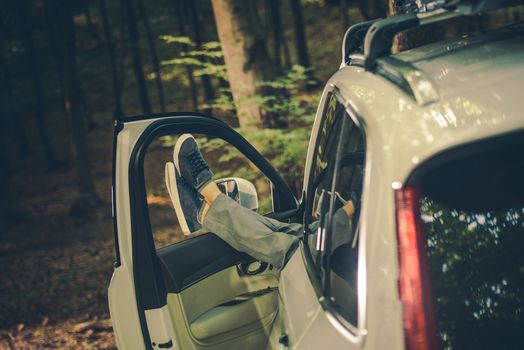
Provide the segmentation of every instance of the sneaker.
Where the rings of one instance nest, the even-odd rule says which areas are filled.
[[[197,143],[194,137],[190,134],[182,134],[175,144],[173,157],[175,165],[180,175],[187,183],[197,190],[199,190],[212,179],[213,174],[209,168],[200,151]]]
[[[166,185],[176,213],[179,222],[184,235],[189,235],[201,229],[202,225],[200,219],[202,209],[203,211],[204,202],[199,193],[182,178],[176,170],[175,165],[171,162],[167,162],[165,169],[165,177]]]

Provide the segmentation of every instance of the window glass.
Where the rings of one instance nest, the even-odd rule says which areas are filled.
[[[365,141],[360,128],[350,117],[343,106],[334,95],[329,96],[326,105],[324,118],[317,145],[311,179],[310,199],[309,232],[306,241],[312,256],[323,292],[346,320],[356,325],[357,315],[357,277],[358,235],[360,203],[365,154]]]
[[[165,184],[165,162],[173,162],[173,147],[179,135],[168,135],[159,138],[152,142],[147,151],[144,164],[144,173],[150,222],[156,249],[160,248],[192,237],[203,232],[197,232],[189,236],[183,235]],[[219,138],[212,138],[194,134],[204,158],[214,173],[213,180],[217,180],[230,177],[237,177],[250,181],[255,187],[258,197],[258,214],[266,214],[272,212],[272,206],[270,182],[268,178],[250,161],[237,149],[230,144]],[[225,190],[226,182],[218,187]]]
[[[357,324],[357,303],[358,299],[357,288],[358,244],[358,236],[365,155],[365,141],[360,129],[346,113],[343,121],[337,148],[337,155],[333,177],[332,192],[330,207],[330,216],[326,249],[328,269],[326,285],[326,293],[341,315],[353,324]]]
[[[524,158],[524,145],[521,141],[517,144],[458,159],[432,170],[421,179],[421,202],[420,213],[423,224],[430,276],[440,338],[444,349],[524,349],[524,339],[521,334],[524,327]],[[475,149],[481,149],[487,147],[483,145]]]
[[[308,202],[310,209],[306,216],[306,241],[317,268],[317,272],[321,271],[320,256],[316,254],[320,249],[322,231],[326,226],[325,216],[327,215],[329,207],[329,195],[327,195],[331,187],[332,175],[330,172],[334,163],[336,152],[336,142],[339,129],[336,124],[340,123],[345,113],[343,106],[337,100],[334,94],[330,94],[327,99],[321,127],[319,131],[314,157],[312,172],[310,176],[311,186]],[[319,231],[321,235],[316,235]]]

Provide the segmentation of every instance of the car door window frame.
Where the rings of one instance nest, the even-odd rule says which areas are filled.
[[[345,333],[345,334],[352,342],[361,343],[366,333],[364,326],[365,322],[366,285],[365,251],[365,241],[361,226],[360,228],[358,246],[358,306],[357,325],[353,325],[341,315],[329,297],[324,294],[324,284],[319,275],[315,260],[311,253],[308,241],[308,237],[311,233],[308,227],[309,221],[307,216],[310,216],[312,210],[315,190],[313,174],[315,170],[316,162],[322,127],[323,127],[330,100],[332,95],[344,108],[345,112],[360,130],[364,138],[365,144],[367,145],[366,129],[364,121],[360,118],[351,104],[345,101],[336,85],[330,83],[324,92],[324,96],[321,107],[318,111],[322,111],[321,117],[319,123],[315,127],[314,134],[310,143],[310,147],[314,147],[311,158],[308,158],[306,172],[305,190],[303,194],[304,220],[304,232],[305,236],[301,246],[301,250],[306,269],[313,287],[317,295],[320,304],[326,313],[330,315],[328,318],[331,322],[335,322],[334,326]],[[369,162],[365,161],[364,166],[365,175],[369,170]],[[365,188],[362,194],[362,199],[364,197]],[[331,220],[330,216],[327,220]]]

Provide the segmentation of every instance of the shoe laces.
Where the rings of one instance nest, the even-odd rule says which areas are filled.
[[[199,150],[194,151],[188,155],[187,159],[188,159],[193,177],[195,177],[201,172],[209,169],[206,162],[203,158]]]
[[[198,194],[198,191],[192,186],[184,180],[185,179],[181,177],[176,181],[180,184],[179,185],[185,189],[189,192],[193,194]]]

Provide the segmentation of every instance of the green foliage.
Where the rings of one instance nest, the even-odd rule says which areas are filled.
[[[223,61],[223,52],[222,54],[220,43],[215,41],[204,43],[201,48],[197,48],[196,44],[188,37],[180,36],[163,35],[160,38],[169,43],[179,44],[188,47],[188,50],[181,53],[179,57],[169,60],[162,61],[162,65],[167,65],[189,66],[193,67],[193,72],[194,76],[198,76],[207,75],[216,77],[227,81],[225,65]]]
[[[307,69],[296,64],[287,72],[274,80],[261,82],[266,94],[256,96],[240,103],[256,104],[267,113],[278,116],[278,119],[288,126],[287,129],[268,128],[253,130],[237,130],[263,154],[281,173],[298,193],[301,183],[310,133],[318,102],[318,97],[300,93],[304,87],[315,82],[310,81]],[[184,37],[162,36],[164,40],[169,43],[184,44],[192,48],[174,59],[162,62],[164,65],[191,66],[195,76],[207,75],[228,82],[222,51],[219,42],[209,42],[204,44],[197,50],[195,44],[188,38]],[[218,139],[200,139],[199,143],[205,152],[215,152],[219,149],[220,155],[215,160],[219,163],[229,163],[243,157],[235,148]],[[230,113],[236,110],[229,88],[219,88],[217,97],[213,101],[203,104],[200,108],[211,108],[217,111]],[[252,181],[257,178],[249,168],[230,168],[218,172],[220,176],[239,176]],[[172,137],[164,137],[163,141],[166,148],[175,143]]]

